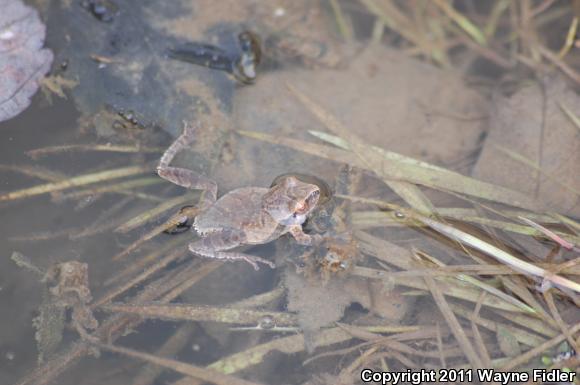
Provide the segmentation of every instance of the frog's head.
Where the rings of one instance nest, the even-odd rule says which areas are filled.
[[[317,205],[320,195],[320,189],[317,185],[303,182],[292,176],[288,176],[281,179],[277,184],[273,185],[263,198],[263,208],[280,224],[285,226],[300,225],[305,221],[310,213]]]

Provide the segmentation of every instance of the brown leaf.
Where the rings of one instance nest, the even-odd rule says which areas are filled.
[[[525,193],[534,199],[545,209],[575,216],[580,215],[580,178],[580,159],[578,129],[563,107],[577,116],[580,109],[580,97],[566,85],[562,79],[548,78],[543,83],[523,88],[508,99],[498,101],[491,125],[491,130],[474,171],[474,176],[479,179]]]

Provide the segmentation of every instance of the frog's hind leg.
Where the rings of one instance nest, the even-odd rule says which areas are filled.
[[[246,237],[245,233],[241,230],[229,229],[225,229],[218,232],[211,233],[196,241],[189,244],[189,250],[196,254],[204,257],[229,260],[243,260],[252,265],[255,270],[259,270],[258,263],[262,263],[267,265],[272,268],[275,268],[275,264],[268,260],[255,256],[238,252],[224,251],[232,249],[245,243]]]
[[[198,189],[204,191],[201,204],[202,209],[210,206],[217,200],[217,184],[209,178],[190,170],[184,168],[170,167],[169,165],[176,155],[183,149],[190,145],[194,140],[194,128],[184,123],[184,128],[183,132],[171,145],[164,153],[160,160],[157,168],[157,172],[159,176],[177,185],[190,189]]]

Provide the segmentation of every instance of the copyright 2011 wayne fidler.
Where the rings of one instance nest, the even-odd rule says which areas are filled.
[[[426,383],[473,382],[474,379],[483,383],[496,382],[505,385],[530,381],[543,383],[548,382],[566,382],[573,383],[576,372],[569,372],[557,369],[549,371],[545,369],[534,369],[530,372],[503,372],[492,369],[476,369],[478,370],[466,369],[413,370],[385,372],[375,371],[371,369],[363,369],[361,372],[361,380],[365,383],[376,383],[384,385],[389,384],[396,385],[404,383],[409,383],[415,385]]]

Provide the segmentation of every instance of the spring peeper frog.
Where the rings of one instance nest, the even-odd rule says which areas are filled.
[[[203,190],[202,198],[200,202],[200,210],[193,223],[194,230],[200,235],[200,239],[189,244],[189,250],[195,254],[205,257],[229,260],[244,260],[258,270],[258,263],[262,263],[274,268],[275,264],[268,260],[255,256],[230,250],[242,245],[251,245],[264,244],[276,239],[286,233],[290,233],[300,245],[310,245],[319,243],[323,238],[319,235],[309,235],[303,232],[302,225],[317,204],[320,196],[320,189],[317,185],[304,182],[290,175],[279,180],[271,188],[253,187],[243,187],[231,191],[217,200],[217,184],[212,180],[189,169],[172,167],[169,165],[178,152],[193,142],[194,129],[186,125],[183,132],[165,152],[161,158],[157,170],[158,175],[173,183],[186,188]]]

